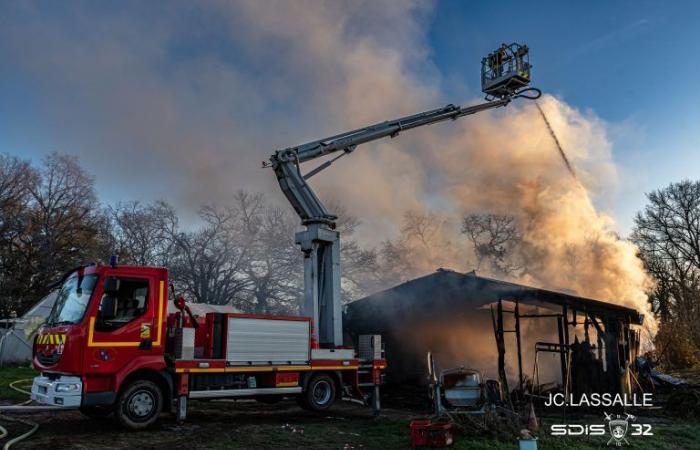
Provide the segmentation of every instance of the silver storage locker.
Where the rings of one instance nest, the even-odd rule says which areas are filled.
[[[177,359],[188,360],[194,359],[195,349],[195,328],[176,328],[175,331],[174,354]]]
[[[301,364],[308,364],[310,360],[310,321],[274,319],[265,319],[238,317],[229,317],[226,353],[226,360],[229,365]]]
[[[381,335],[359,335],[359,359],[369,361],[383,358],[382,351],[382,340]]]

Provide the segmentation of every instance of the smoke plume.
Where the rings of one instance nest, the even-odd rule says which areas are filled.
[[[578,175],[578,180],[571,176],[534,105],[520,105],[501,117],[483,117],[468,124],[447,142],[446,151],[437,152],[441,168],[447,176],[444,191],[465,212],[486,211],[514,216],[522,236],[519,255],[524,266],[519,281],[527,284],[571,291],[577,294],[627,305],[647,314],[647,320],[651,319],[646,294],[650,281],[632,243],[619,238],[615,232],[613,219],[596,208],[595,197],[604,197],[614,188],[617,177],[603,123],[591,115],[586,116],[553,97],[547,95],[541,103]]]
[[[227,203],[237,190],[266,191],[282,202],[273,174],[258,167],[275,149],[461,100],[448,93],[441,73],[432,62],[428,40],[432,3],[420,1],[370,1],[344,2],[243,0],[232,2],[204,2],[165,8],[143,3],[125,3],[110,9],[78,3],[61,7],[61,13],[25,2],[0,5],[0,58],[31,86],[33,109],[31,128],[41,130],[44,139],[23,138],[27,147],[78,153],[109,200],[165,198],[186,213],[194,211],[203,203]],[[404,210],[431,211],[444,219],[442,240],[450,250],[421,271],[433,271],[436,264],[471,271],[470,250],[459,230],[459,217],[465,213],[486,212],[514,215],[523,237],[519,253],[527,268],[517,281],[625,304],[647,312],[645,290],[649,283],[633,245],[615,236],[613,218],[597,209],[618,179],[604,122],[591,113],[584,113],[548,95],[540,102],[580,179],[572,180],[535,106],[519,102],[501,110],[402,134],[398,138],[363,147],[312,180],[322,198],[336,198],[365,223],[360,234],[370,246],[397,236]],[[479,60],[468,67],[477,72]],[[480,101],[475,94],[468,103]]]

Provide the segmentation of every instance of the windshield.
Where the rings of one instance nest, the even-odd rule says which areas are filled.
[[[60,323],[71,324],[79,322],[82,318],[89,302],[98,277],[96,274],[84,275],[75,274],[67,278],[59,290],[52,310],[47,320],[47,325],[55,325]]]

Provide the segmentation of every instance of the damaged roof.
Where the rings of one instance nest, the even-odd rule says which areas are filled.
[[[467,274],[439,268],[436,272],[401,284],[350,303],[347,308],[347,317],[351,322],[362,317],[372,317],[376,320],[388,311],[397,316],[413,315],[441,310],[445,312],[454,311],[456,307],[479,308],[501,300],[516,301],[524,304],[562,311],[557,306],[566,306],[581,313],[586,312],[601,317],[609,317],[619,319],[632,324],[641,325],[643,317],[637,310],[616,304],[587,298],[561,292],[538,288],[478,276],[473,272]]]

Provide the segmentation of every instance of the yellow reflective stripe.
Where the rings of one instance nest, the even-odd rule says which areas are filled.
[[[261,367],[238,367],[216,368],[177,368],[175,373],[198,373],[217,372],[221,373],[225,372],[230,373],[255,372],[289,371],[300,371],[311,370],[311,366],[299,366],[269,367],[263,366]]]
[[[155,346],[160,346],[161,342],[161,329],[163,318],[163,313],[164,291],[164,282],[162,279],[159,283],[159,291],[158,314],[158,320],[156,328],[157,337],[156,340],[153,344]]]
[[[275,368],[279,371],[296,371],[311,370],[311,366],[283,366]]]
[[[104,347],[124,347],[139,346],[141,342],[94,342],[94,331],[95,317],[91,317],[89,322],[88,343],[88,347],[95,347],[99,346]]]
[[[95,317],[91,317],[89,322],[88,333],[88,347],[89,345],[90,347],[93,342],[94,328]]]
[[[67,335],[63,334],[48,334],[44,335],[39,335],[37,338],[37,344],[64,344],[67,340]]]
[[[95,317],[91,317],[89,322],[88,341],[88,347],[131,347],[135,346],[138,347],[141,343],[140,341],[132,342],[94,342],[94,331]],[[162,279],[159,283],[158,319],[157,327],[157,340],[151,345],[156,346],[161,346],[161,332],[163,316],[164,288],[164,282]]]
[[[316,371],[323,370],[356,370],[359,366],[318,366],[314,367],[308,366],[273,366],[269,367],[265,366],[259,367],[237,367],[215,368],[178,368],[174,371],[177,373],[211,373],[216,372],[221,373],[225,372],[229,373],[231,372],[235,373],[248,372],[297,371],[308,371],[312,370]]]

